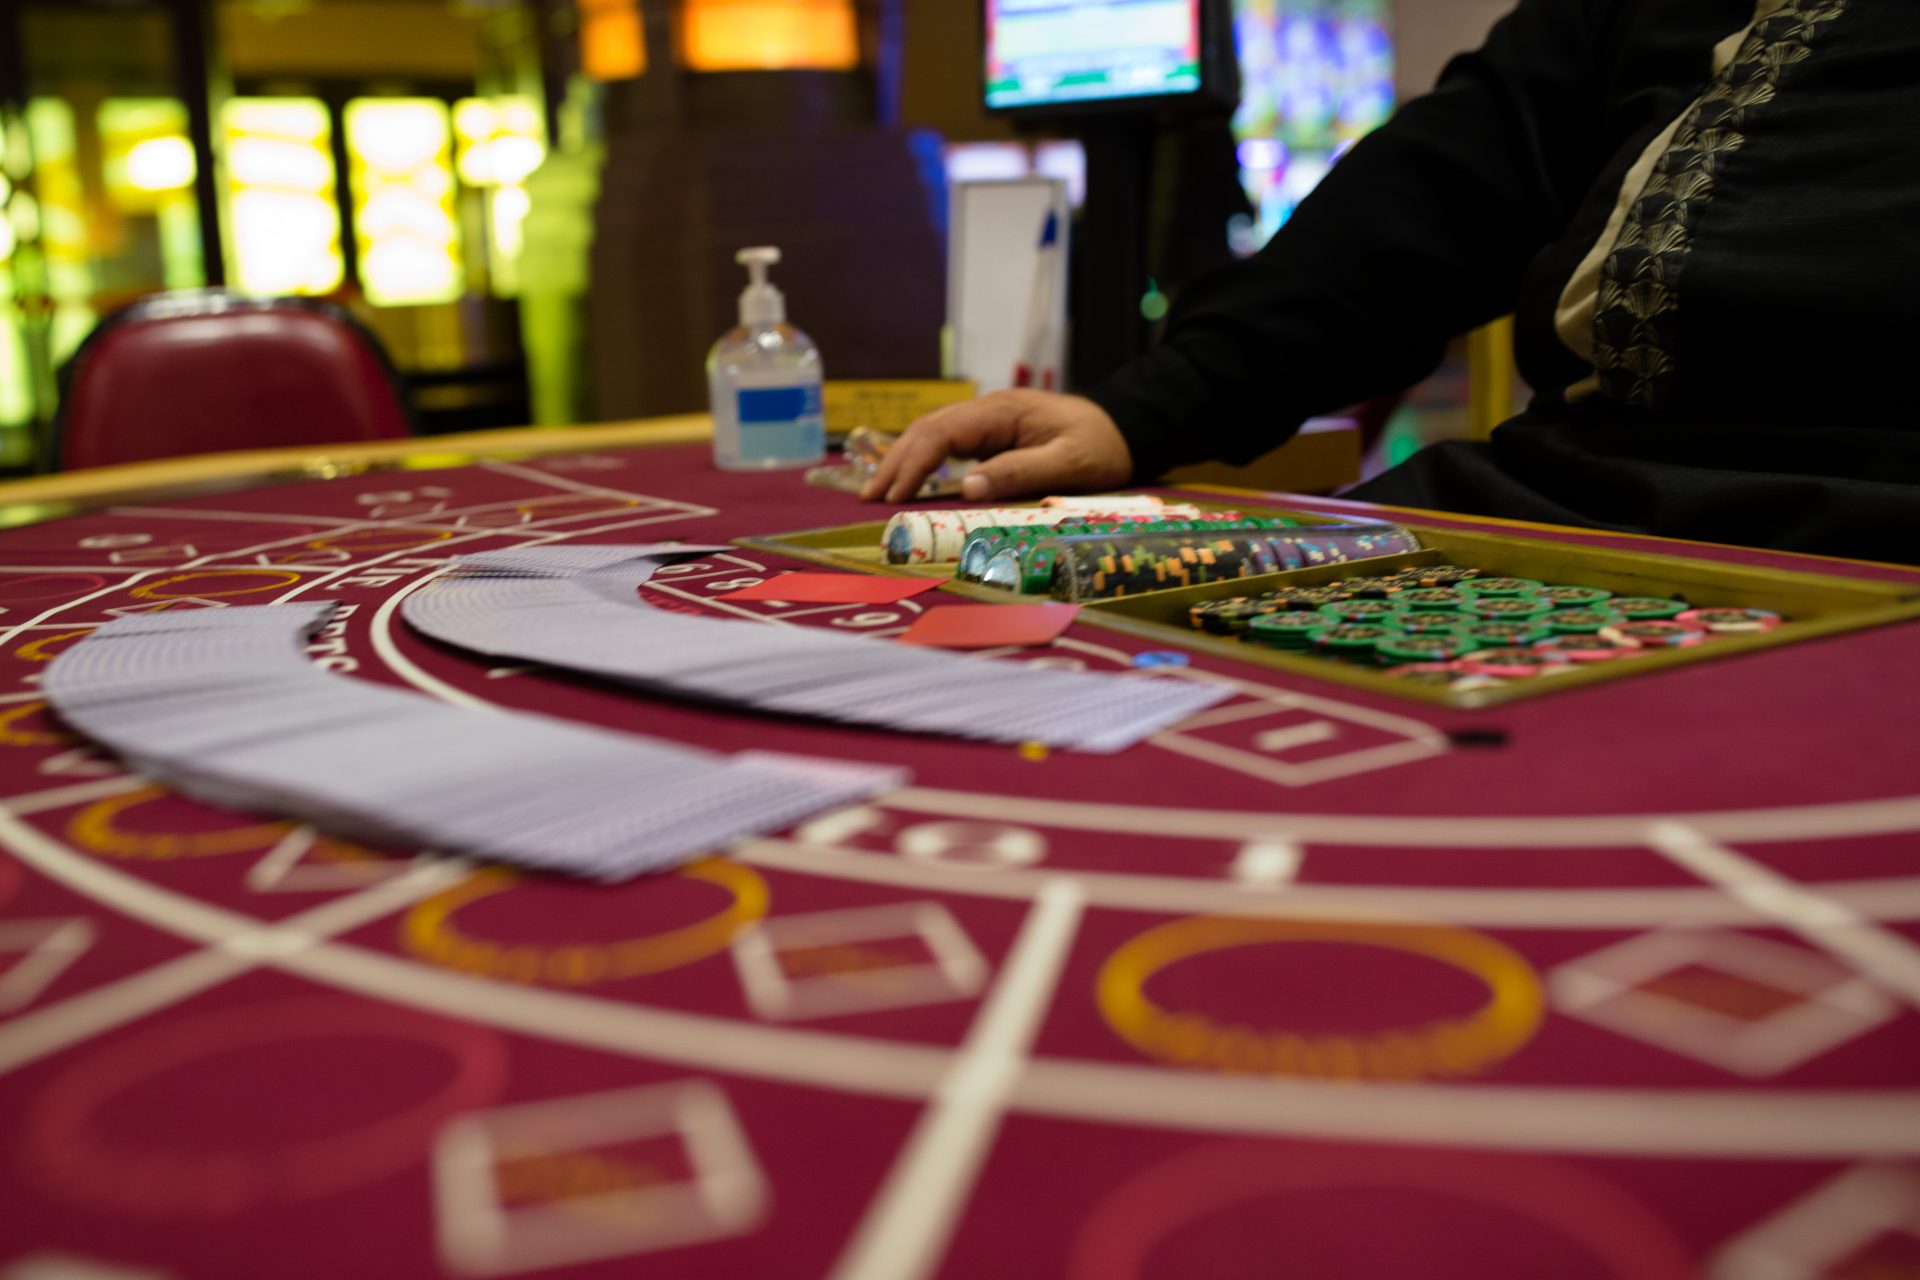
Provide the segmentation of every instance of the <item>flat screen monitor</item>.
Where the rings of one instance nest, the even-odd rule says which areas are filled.
[[[1217,59],[1210,56],[1210,0],[986,0],[986,104],[990,109],[1026,111],[1157,101],[1219,95]]]

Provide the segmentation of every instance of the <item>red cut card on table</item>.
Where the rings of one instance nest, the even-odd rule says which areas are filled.
[[[980,649],[1048,644],[1067,630],[1077,615],[1080,605],[1051,603],[1045,604],[975,605],[942,606],[926,610],[898,640],[902,643],[954,649]]]
[[[944,578],[902,578],[855,574],[797,572],[783,574],[753,586],[718,596],[713,599],[731,602],[765,602],[837,604],[890,604],[930,590],[949,580]]]

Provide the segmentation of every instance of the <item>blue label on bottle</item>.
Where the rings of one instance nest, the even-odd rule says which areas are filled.
[[[774,388],[740,389],[736,394],[737,415],[740,426],[740,451],[744,458],[792,458],[816,456],[824,451],[824,429],[820,385],[814,383]]]
[[[738,392],[738,417],[741,424],[786,423],[821,412],[821,388],[817,383],[797,386],[759,389],[743,389]]]

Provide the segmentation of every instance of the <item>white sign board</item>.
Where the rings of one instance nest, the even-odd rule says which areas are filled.
[[[1002,181],[958,182],[952,186],[948,278],[948,325],[952,339],[950,376],[975,381],[983,394],[1021,384],[1060,391],[1065,386],[1070,211],[1066,186],[1058,180],[1037,177]],[[1052,246],[1043,248],[1042,241],[1050,217],[1056,230]]]

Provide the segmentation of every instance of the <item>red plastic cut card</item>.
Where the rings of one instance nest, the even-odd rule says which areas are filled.
[[[1079,605],[1053,603],[1014,605],[960,605],[936,607],[925,612],[899,639],[901,643],[956,649],[977,649],[1048,644],[1068,629],[1079,611]]]
[[[948,581],[943,578],[899,578],[854,574],[800,572],[783,574],[752,586],[713,598],[730,602],[773,601],[788,603],[853,604],[889,604],[923,593]]]

